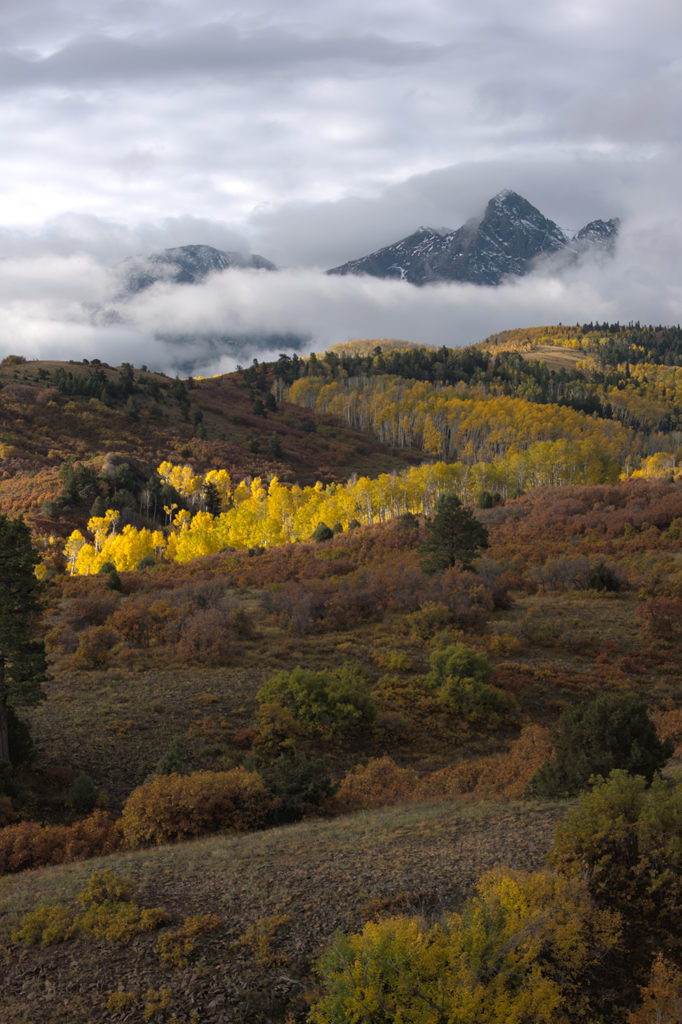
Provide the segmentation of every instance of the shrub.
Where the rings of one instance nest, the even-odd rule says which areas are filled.
[[[171,741],[166,751],[159,759],[148,781],[153,777],[161,775],[187,774],[186,761],[185,745],[181,736],[176,735]]]
[[[497,755],[463,760],[452,765],[429,774],[418,782],[419,797],[442,799],[465,793],[475,793],[484,796],[496,795],[511,799],[519,799],[525,795],[533,776],[551,752],[548,730],[538,725],[530,725],[523,728],[518,739],[514,741],[506,752]]]
[[[638,610],[641,620],[641,633],[646,638],[672,640],[682,635],[682,598],[653,598],[644,602]]]
[[[104,625],[117,606],[116,599],[102,593],[92,593],[79,596],[73,600],[67,609],[67,623],[77,629],[82,629],[86,626],[100,626]]]
[[[177,637],[177,625],[182,615],[181,609],[166,599],[159,599],[151,603],[145,611],[148,622],[150,644],[174,642]]]
[[[627,1024],[678,1024],[682,1019],[682,972],[673,964],[665,960],[659,952],[653,962],[648,984],[641,988],[641,1005],[627,1016]]]
[[[202,608],[183,621],[176,645],[176,650],[179,657],[188,660],[208,661],[223,664],[228,662],[234,650],[232,624],[229,612],[216,608]]]
[[[342,811],[381,807],[403,802],[414,796],[417,779],[416,773],[412,770],[399,767],[391,757],[384,755],[383,757],[370,759],[366,765],[358,765],[346,774],[334,797],[334,806]]]
[[[42,904],[35,910],[24,915],[19,926],[12,931],[11,936],[13,941],[25,946],[33,946],[39,944],[50,945],[68,940],[75,935],[77,927],[73,911],[69,908],[61,904],[52,905]]]
[[[78,648],[70,660],[75,668],[90,670],[103,667],[107,663],[111,650],[117,641],[116,634],[106,626],[93,626],[80,636]]]
[[[280,931],[290,923],[290,915],[283,914],[278,907],[275,913],[261,917],[251,924],[239,938],[234,945],[248,950],[254,957],[259,967],[263,970],[282,962],[282,958],[274,953],[273,946],[274,941]]]
[[[110,627],[129,644],[133,646],[145,648],[149,646],[150,640],[150,618],[148,609],[134,603],[127,601],[114,611],[109,620]]]
[[[52,826],[30,821],[8,826],[0,830],[0,875],[43,866],[68,862],[111,852],[119,846],[119,836],[114,822],[104,811],[98,810],[88,817],[69,826]]]
[[[444,604],[430,601],[425,603],[419,610],[408,615],[405,620],[405,624],[408,628],[413,639],[421,643],[431,638],[451,624],[453,616],[449,608]]]
[[[656,777],[649,788],[643,776],[631,776],[622,770],[617,770],[581,796],[580,801],[557,830],[549,859],[554,868],[567,876],[583,878],[596,902],[619,912],[626,923],[624,930],[625,956],[623,983],[633,982],[644,983],[654,950],[664,948],[677,958],[682,954],[682,787]]]
[[[201,771],[187,775],[174,774],[155,777],[133,791],[124,804],[119,824],[126,846],[135,847],[173,841],[217,830],[230,828],[242,831],[262,826],[271,808],[271,803],[262,779],[256,772],[249,772],[242,768],[236,768],[226,772]]]
[[[674,745],[670,740],[663,742],[659,739],[655,725],[648,715],[645,702],[635,695],[602,694],[591,701],[578,707],[567,709],[562,715],[553,736],[554,757],[543,766],[533,779],[532,786],[538,796],[552,799],[575,795],[588,784],[592,776],[606,777],[614,768],[644,776],[648,785],[657,771],[661,769],[672,752]]]
[[[602,562],[600,562],[590,568],[588,580],[588,585],[590,589],[601,591],[616,592],[621,589],[622,583],[614,570]]]
[[[134,890],[131,882],[116,875],[110,869],[94,872],[78,899],[81,911],[61,905],[44,904],[25,915],[20,924],[12,933],[12,939],[26,946],[40,944],[47,945],[65,941],[77,935],[91,935],[102,940],[124,944],[130,942],[136,935],[153,930],[166,922],[168,916],[159,908],[141,909],[134,900]]]
[[[81,773],[77,777],[69,789],[67,795],[68,801],[75,811],[79,813],[90,813],[94,808],[98,798],[99,792],[98,788],[90,776],[85,773]]]
[[[440,1024],[444,1021],[541,1024],[600,1019],[600,987],[592,983],[595,968],[616,945],[619,935],[617,915],[593,907],[581,886],[544,872],[528,875],[498,871],[484,877],[461,913],[449,913],[438,923],[428,924],[420,917],[393,917],[367,923],[361,933],[348,936],[338,935],[317,966],[323,994],[313,1005],[309,1020],[314,1024],[385,1024],[400,1021]]]
[[[308,670],[298,667],[290,672],[282,671],[273,675],[257,693],[257,699],[261,707],[261,717],[264,722],[270,716],[267,709],[284,712],[284,717],[291,719],[304,733],[329,739],[346,736],[371,724],[375,718],[375,706],[369,693],[367,676],[357,664],[345,663],[337,670]]]
[[[34,746],[28,725],[24,720],[19,718],[12,706],[8,705],[6,709],[7,715],[8,739],[10,760],[10,764],[15,766],[32,764],[34,755]],[[3,789],[3,777],[0,771],[0,794]]]
[[[188,965],[190,957],[196,949],[198,938],[202,935],[207,934],[220,928],[222,924],[217,915],[211,913],[203,915],[188,916],[180,927],[161,936],[157,942],[156,952],[163,965],[184,968]]]
[[[325,759],[307,756],[301,749],[293,748],[282,753],[269,764],[261,764],[257,769],[274,800],[269,820],[274,823],[294,822],[298,820],[332,794],[334,788]]]
[[[438,692],[440,700],[448,707],[470,721],[486,716],[495,716],[507,708],[507,696],[489,683],[493,670],[485,654],[480,654],[462,643],[457,643],[433,652],[430,659],[431,669],[427,677],[427,683]]]
[[[320,523],[313,532],[312,538],[315,542],[320,543],[326,542],[334,537],[334,533],[332,529],[324,523]]]

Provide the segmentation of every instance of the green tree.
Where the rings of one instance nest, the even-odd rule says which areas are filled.
[[[309,756],[295,746],[282,753],[270,763],[255,764],[256,769],[263,779],[270,793],[275,799],[269,820],[274,823],[292,822],[300,820],[307,812],[319,804],[322,799],[331,795],[335,788],[330,776],[328,766],[325,759]]]
[[[22,706],[35,706],[43,696],[41,684],[46,678],[47,672],[44,642],[35,638],[40,616],[39,585],[34,572],[38,559],[32,545],[29,530],[21,517],[12,520],[0,514],[0,761],[10,761],[9,729],[9,710]]]
[[[593,700],[575,708],[569,708],[562,714],[553,738],[554,756],[535,776],[531,785],[537,795],[551,799],[574,796],[587,786],[592,776],[606,777],[613,769],[622,769],[632,774],[643,775],[648,785],[672,754],[673,745],[671,741],[662,742],[658,737],[655,725],[648,714],[645,702],[635,695],[601,694]]]
[[[333,538],[334,532],[326,523],[322,522],[317,525],[317,526],[313,532],[312,537],[313,540],[318,543],[323,543]]]
[[[283,454],[282,444],[279,436],[277,433],[273,433],[270,438],[268,445],[269,454],[274,458],[281,458]]]
[[[649,787],[642,776],[633,776],[622,770],[614,770],[606,780],[600,780],[591,791],[585,792],[557,830],[548,859],[555,870],[570,878],[583,880],[597,905],[617,911],[624,921],[622,961],[612,983],[621,990],[620,999],[633,1001],[637,986],[645,984],[654,952],[661,949],[680,966],[682,962],[682,786],[656,776]]]
[[[484,525],[478,521],[470,510],[463,506],[458,497],[453,494],[444,494],[437,500],[434,517],[426,521],[427,535],[419,550],[425,555],[421,563],[422,571],[428,575],[436,575],[460,563],[465,570],[471,568],[474,560],[479,554],[479,549],[488,547],[488,532]]]

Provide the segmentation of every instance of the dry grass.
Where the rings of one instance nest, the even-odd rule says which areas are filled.
[[[331,821],[314,821],[241,837],[219,836],[175,846],[166,846],[0,879],[0,966],[8,980],[3,991],[3,1011],[12,1024],[77,1024],[108,1019],[103,1013],[104,1000],[112,991],[134,992],[141,1014],[146,990],[169,988],[178,1019],[188,1023],[194,1007],[202,1024],[248,1020],[284,1020],[286,1010],[302,1013],[302,996],[311,983],[311,964],[336,931],[359,928],[370,916],[409,909],[434,914],[461,904],[482,872],[498,865],[531,870],[541,865],[564,808],[552,805],[505,805],[459,801],[438,805],[415,805],[353,815]],[[155,936],[141,936],[129,947],[93,946],[80,939],[58,946],[21,949],[7,938],[21,915],[43,902],[70,902],[85,885],[94,869],[106,866],[134,881],[142,906],[161,906],[171,916],[170,929],[190,915],[217,913],[223,927],[203,939],[197,954],[186,969],[163,967],[154,952]],[[266,955],[243,937],[264,936]]]
[[[557,370],[564,369],[571,370],[575,369],[578,363],[583,362],[588,358],[585,353],[578,350],[564,348],[559,346],[545,345],[541,344],[531,350],[520,352],[524,359],[533,362],[545,362],[550,370]]]

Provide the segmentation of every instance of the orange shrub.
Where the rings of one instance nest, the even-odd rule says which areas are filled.
[[[650,716],[654,722],[660,739],[664,740],[671,739],[675,745],[674,755],[679,756],[682,751],[682,708],[676,708],[663,711],[656,711],[651,713]]]
[[[72,665],[76,668],[89,670],[101,667],[107,663],[111,649],[117,641],[116,634],[106,626],[93,626],[80,636],[78,648],[71,658]]]
[[[523,797],[531,779],[551,755],[552,750],[547,729],[538,725],[529,725],[522,730],[518,739],[512,743],[508,751],[499,755],[474,759],[468,759],[430,774],[421,780],[418,789],[419,796],[426,798],[446,798],[460,794],[473,793],[480,795],[497,795],[515,799]]]
[[[682,635],[682,598],[652,598],[644,602],[637,610],[642,622],[641,633],[643,637],[666,640],[671,640]]]
[[[119,839],[115,824],[106,812],[97,809],[92,815],[71,825],[48,826],[32,821],[26,821],[0,829],[0,875],[52,864],[58,864],[105,854],[117,848]]]
[[[183,621],[176,644],[177,655],[184,660],[210,661],[223,664],[228,663],[233,653],[233,633],[231,617],[229,612],[216,608],[199,609]]]
[[[136,604],[132,604],[129,600],[114,611],[109,619],[109,623],[113,630],[129,644],[138,647],[148,647],[150,642],[150,630],[151,624],[148,610]]]
[[[366,765],[359,765],[347,773],[340,785],[333,799],[333,806],[340,811],[386,806],[408,800],[413,796],[418,775],[413,770],[400,768],[388,755],[382,757],[370,759]]]
[[[226,772],[201,771],[187,775],[174,774],[158,776],[134,790],[126,800],[119,823],[126,845],[132,847],[162,843],[199,835],[218,829],[232,828],[242,831],[257,828],[263,824],[272,804],[260,774],[239,767]]]
[[[117,607],[117,600],[111,596],[97,591],[93,592],[91,587],[88,592],[77,595],[67,607],[65,617],[67,624],[75,629],[80,630],[87,626],[102,626]]]
[[[627,1016],[627,1024],[678,1024],[682,1017],[682,974],[675,964],[665,960],[659,951],[653,962],[648,985],[640,989],[642,1000],[641,1005]]]

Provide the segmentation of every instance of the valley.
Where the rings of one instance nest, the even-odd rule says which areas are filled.
[[[484,872],[545,872],[556,829],[584,799],[564,781],[551,793],[539,790],[539,773],[561,750],[561,728],[572,710],[594,705],[629,717],[640,706],[654,724],[672,800],[678,799],[682,730],[680,675],[682,639],[682,377],[679,328],[589,324],[503,332],[465,350],[432,350],[371,339],[307,357],[284,356],[211,379],[175,379],[127,364],[33,362],[11,355],[0,366],[0,514],[24,517],[31,530],[44,604],[41,632],[49,661],[43,699],[13,709],[32,737],[14,726],[13,763],[0,778],[0,953],[6,978],[3,1006],[13,1024],[157,1021],[163,1024],[328,1020],[320,960],[336,936],[419,915],[430,926],[446,914],[471,914]],[[569,968],[559,958],[546,978],[564,1020],[573,1023],[568,992],[578,976],[596,1021],[639,1024],[640,993],[660,952],[675,986],[681,977],[676,911],[643,902],[636,960],[612,921],[574,917],[605,942],[603,959]],[[475,541],[473,553],[433,572],[424,558],[449,496]],[[597,995],[625,962],[632,970],[619,999]],[[83,897],[91,879],[119,896]],[[682,876],[672,853],[667,860],[673,894]],[[665,842],[677,842],[673,812]]]

